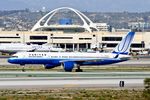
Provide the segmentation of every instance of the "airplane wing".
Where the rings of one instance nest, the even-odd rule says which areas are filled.
[[[94,59],[88,58],[90,59],[71,59],[65,60],[61,60],[60,63],[62,63],[65,71],[72,71],[72,70],[74,67],[76,63],[78,67],[79,64],[79,66],[83,64],[87,64],[85,63],[89,64],[92,63],[90,64],[95,63],[95,64],[98,63],[105,61],[103,60],[118,60],[118,58],[92,58]],[[108,61],[108,62],[109,62],[110,61]]]
[[[79,64],[86,62],[100,62],[104,60],[115,60],[116,59],[117,60],[119,58],[96,58],[98,59],[94,58],[93,59],[89,58],[91,59],[71,59],[65,60],[61,60],[60,63],[69,62],[73,62]]]

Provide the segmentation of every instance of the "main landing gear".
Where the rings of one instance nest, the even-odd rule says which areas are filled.
[[[77,65],[77,69],[74,71],[79,72],[84,72],[82,71],[84,70],[80,69],[80,65]]]

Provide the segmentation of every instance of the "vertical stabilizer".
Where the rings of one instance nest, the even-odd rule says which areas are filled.
[[[130,49],[131,43],[135,34],[135,32],[129,32],[121,41],[115,48],[113,51],[113,53],[120,54],[128,54]]]

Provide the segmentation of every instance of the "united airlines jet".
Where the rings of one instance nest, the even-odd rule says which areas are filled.
[[[112,52],[108,53],[103,53],[97,52],[93,53],[83,52],[19,52],[15,54],[10,58],[8,60],[9,63],[15,64],[19,64],[23,66],[27,64],[43,64],[47,70],[48,69],[53,68],[62,65],[65,71],[70,72],[72,71],[74,67],[77,67],[76,71],[78,72],[82,72],[82,69],[80,69],[80,66],[89,65],[87,66],[94,65],[103,65],[116,63],[126,61],[130,59],[129,51],[131,43],[133,39],[135,32],[129,32],[121,41],[115,48]]]

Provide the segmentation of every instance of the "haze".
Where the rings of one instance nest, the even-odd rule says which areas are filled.
[[[101,12],[120,12],[124,11],[133,12],[145,12],[150,11],[150,0],[1,0],[0,5],[0,10],[16,10],[28,8],[31,10],[41,10],[43,6],[44,8],[45,6],[46,10],[51,10],[60,7],[66,6],[71,7],[77,9],[81,11]]]

